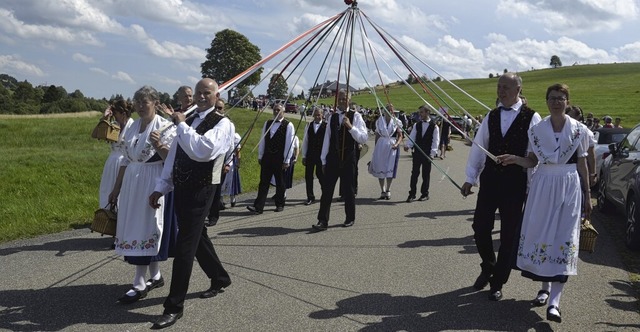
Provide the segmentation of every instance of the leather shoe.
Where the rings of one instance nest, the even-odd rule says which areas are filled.
[[[236,203],[236,200],[235,195],[231,200],[230,205],[231,207],[235,207]]]
[[[346,221],[343,223],[343,227],[350,227],[354,225],[354,221],[352,220],[350,221]]]
[[[147,292],[157,288],[163,287],[165,284],[164,278],[161,275],[160,279],[156,280],[152,279],[147,280],[146,284],[146,288]]]
[[[277,206],[274,211],[277,212],[282,212],[284,209],[284,207],[282,206]]]
[[[145,289],[141,291],[139,290],[135,290],[135,294],[133,296],[129,296],[126,294],[119,298],[117,301],[123,304],[131,304],[138,301],[139,300],[145,298],[147,295],[147,289]]]
[[[473,285],[473,288],[477,290],[481,290],[486,287],[489,283],[490,279],[490,275],[482,273],[477,277],[477,278]]]
[[[415,196],[410,195],[406,200],[407,203],[409,203],[415,200]]]
[[[314,225],[312,225],[312,228],[318,231],[322,231],[327,230],[328,226],[326,222],[320,221],[318,221],[318,223]]]
[[[215,286],[213,280],[212,283],[211,287],[202,293],[200,294],[200,298],[210,298],[215,296],[220,293],[224,293],[224,288],[228,287],[231,283],[231,280],[227,283],[223,284],[216,284]]]
[[[547,320],[553,321],[559,323],[561,323],[562,322],[561,313],[558,307],[554,305],[552,305],[548,307],[546,316]],[[558,312],[558,314],[552,313],[551,310],[554,309]]]
[[[253,206],[250,205],[246,207],[247,209],[248,210],[254,213],[255,214],[262,214],[263,212],[262,210],[258,210]]]
[[[337,198],[337,202],[343,202],[344,200],[345,199],[341,196]]]
[[[162,329],[170,326],[176,323],[176,321],[182,317],[183,316],[183,312],[179,312],[177,313],[164,313],[153,325],[151,329]]]
[[[306,206],[313,204],[315,201],[315,199],[308,199],[304,204],[304,205],[308,205]]]
[[[421,195],[418,200],[421,201],[429,200],[429,196],[427,195]]]
[[[207,227],[215,226],[217,224],[218,220],[218,218],[207,218],[204,225]]]
[[[533,305],[537,307],[543,306],[547,304],[549,296],[550,295],[548,291],[544,290],[540,290],[537,295],[536,297],[532,302]],[[542,295],[545,295],[546,293],[546,297],[542,297]]]
[[[489,295],[488,298],[489,300],[494,301],[498,301],[502,299],[503,295],[501,291],[502,290],[491,290]]]

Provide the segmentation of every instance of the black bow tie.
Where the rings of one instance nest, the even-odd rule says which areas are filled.
[[[505,111],[511,111],[515,110],[513,108],[509,108],[502,106],[501,105],[500,110]]]

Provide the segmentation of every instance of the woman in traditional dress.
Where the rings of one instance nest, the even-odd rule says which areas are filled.
[[[134,93],[134,106],[140,118],[133,123],[124,137],[124,157],[112,192],[109,198],[110,202],[118,204],[118,219],[115,242],[116,253],[124,256],[125,261],[136,266],[132,288],[117,301],[124,303],[132,303],[146,296],[148,291],[164,285],[158,262],[166,260],[169,255],[170,239],[175,239],[175,219],[164,217],[166,200],[161,199],[160,209],[153,209],[146,203],[150,194],[154,191],[155,181],[161,174],[163,166],[163,160],[167,155],[175,133],[160,136],[158,130],[171,123],[155,113],[159,103],[159,94],[153,87],[144,86]],[[146,279],[147,269],[150,276]]]
[[[222,191],[228,195],[229,195],[231,208],[236,205],[236,196],[242,193],[240,175],[239,171],[240,163],[240,153],[241,147],[240,145],[241,137],[238,133],[234,133],[234,135],[231,160],[228,163],[229,170],[222,185]]]
[[[384,114],[378,118],[376,122],[375,135],[375,145],[371,161],[369,165],[369,173],[378,178],[381,190],[381,195],[379,199],[390,200],[390,190],[393,179],[396,177],[399,157],[398,148],[402,142],[403,138],[401,122],[393,115],[393,105],[388,104],[385,111],[383,108]]]
[[[577,270],[581,213],[581,208],[584,208],[585,217],[589,218],[592,209],[589,193],[589,183],[586,159],[589,142],[589,137],[583,125],[563,113],[569,101],[569,88],[563,84],[554,84],[547,89],[546,98],[550,115],[529,130],[529,152],[527,157],[508,155],[498,156],[498,160],[504,165],[515,164],[528,168],[538,166],[532,177],[524,214],[517,256],[517,268],[522,271],[523,276],[542,282],[542,286],[533,302],[536,307],[548,304],[546,320],[561,322],[561,315],[559,307],[563,288],[570,275],[577,275]]]
[[[110,147],[111,151],[104,165],[100,184],[99,195],[99,207],[106,208],[109,202],[109,195],[113,189],[123,156],[124,143],[123,138],[125,134],[133,122],[131,118],[132,104],[128,103],[123,99],[118,99],[105,110],[103,119],[109,119],[112,115],[120,127],[120,131],[118,141],[114,142],[110,142]]]

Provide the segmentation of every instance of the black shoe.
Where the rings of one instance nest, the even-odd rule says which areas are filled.
[[[343,202],[344,200],[345,199],[341,196],[337,198],[337,202]]]
[[[550,295],[548,291],[544,290],[540,290],[537,295],[535,299],[532,302],[533,305],[537,307],[540,307],[546,305],[548,301],[549,295]],[[546,297],[542,298],[541,295],[545,295],[546,293]]]
[[[307,199],[307,201],[303,204],[306,205],[308,205],[306,206],[313,204],[315,201],[315,199]]]
[[[148,292],[154,289],[162,287],[165,285],[165,282],[162,276],[158,280],[150,279],[146,282],[146,288],[147,292]]]
[[[276,207],[274,211],[277,212],[281,212],[285,209],[284,208],[283,206],[280,206]]]
[[[550,305],[547,310],[547,314],[546,319],[552,321],[559,323],[561,323],[562,322],[561,313],[558,307],[554,305]],[[553,309],[557,310],[558,314],[557,315],[550,312]]]
[[[183,316],[183,312],[178,312],[180,313],[165,313],[155,322],[151,328],[152,329],[162,329],[170,326],[176,323],[176,321],[182,317]]]
[[[350,227],[354,225],[354,221],[352,220],[350,221],[346,221],[343,223],[343,227]]]
[[[488,299],[491,301],[498,301],[502,299],[503,295],[501,291],[502,290],[490,290],[490,295],[489,293]]]
[[[480,290],[484,288],[489,284],[490,276],[490,275],[482,273],[477,277],[477,278],[474,284],[473,283],[473,288],[477,290]]]
[[[130,304],[136,302],[141,299],[145,298],[147,295],[147,289],[141,291],[139,290],[135,290],[135,294],[133,296],[129,296],[126,294],[119,298],[117,301],[123,304]]]
[[[258,210],[253,206],[250,205],[246,207],[247,209],[248,210],[254,213],[255,214],[262,214],[263,212],[262,210]]]
[[[318,231],[323,231],[327,229],[328,227],[328,226],[327,222],[319,221],[318,222],[318,223],[314,225],[312,225],[312,228]]]
[[[415,196],[411,195],[409,195],[406,201],[408,203],[409,203],[415,200]]]
[[[427,195],[421,195],[418,200],[421,201],[429,200],[429,196]]]
[[[235,207],[236,203],[236,199],[235,197],[231,199],[230,205],[231,207]]]
[[[223,202],[220,206],[220,210],[226,210],[227,208],[226,204],[224,203]]]
[[[205,225],[207,227],[215,226],[217,223],[219,218],[213,218],[209,217],[205,222],[204,226]]]
[[[220,293],[224,293],[224,288],[226,288],[232,283],[229,279],[228,283],[222,284],[218,284],[214,285],[212,280],[212,283],[211,287],[202,293],[200,294],[200,298],[210,298],[215,296]]]
[[[381,192],[381,197],[380,195],[379,199],[382,200],[386,199],[387,195],[386,196],[386,192],[382,191],[384,192]]]

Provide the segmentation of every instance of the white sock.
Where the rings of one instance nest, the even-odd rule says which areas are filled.
[[[549,292],[551,288],[551,282],[542,282],[541,290],[543,290]],[[540,293],[542,294],[537,295],[536,299],[543,301],[545,300],[550,296],[545,293]]]
[[[161,277],[159,262],[155,261],[149,264],[149,270],[150,278],[154,280],[159,280]]]
[[[133,289],[138,290],[144,290],[146,287],[146,282],[145,278],[148,266],[144,265],[136,265],[136,272],[133,281]],[[127,294],[128,296],[130,292],[132,293],[136,293],[134,292],[129,291]]]
[[[564,283],[557,282],[553,282],[551,287],[550,296],[549,306],[555,306],[559,308],[559,304],[563,289],[564,285]]]

